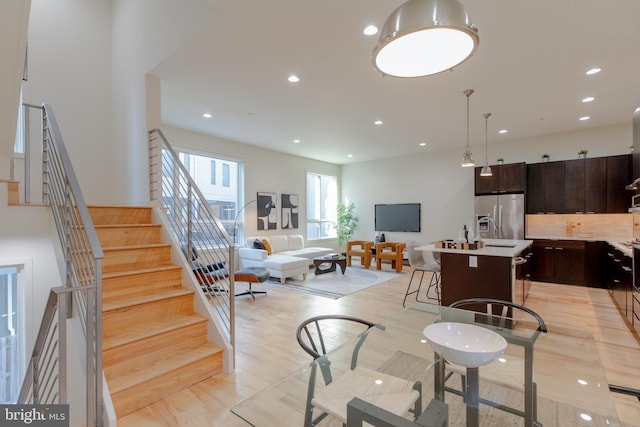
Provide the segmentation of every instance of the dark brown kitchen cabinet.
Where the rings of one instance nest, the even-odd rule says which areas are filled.
[[[589,287],[607,288],[609,276],[609,269],[607,251],[609,245],[603,241],[587,241],[585,244],[585,285]]]
[[[623,316],[631,320],[632,318],[632,288],[633,284],[632,269],[632,258],[613,246],[609,246],[607,254],[609,259],[610,271],[609,289],[615,303]]]
[[[526,197],[527,213],[531,214],[544,213],[564,213],[565,182],[564,171],[564,162],[549,162],[547,163],[539,163],[527,165],[527,186]]]
[[[563,213],[606,213],[607,209],[606,177],[607,165],[606,158],[600,157],[601,158],[583,159],[565,161],[565,180],[564,185],[565,196]]]
[[[625,155],[613,156],[531,164],[527,165],[527,186],[526,197],[528,214],[547,213],[626,213],[630,205],[631,193],[624,188],[631,180],[631,155]]]
[[[631,155],[620,155],[616,156],[610,156],[606,158],[607,162],[606,184],[607,206],[607,213],[627,213],[630,206],[630,200],[633,193],[625,189],[625,186],[632,181],[632,164]]]
[[[576,240],[535,240],[532,246],[534,260],[533,265],[532,279],[536,281],[550,282],[563,284],[578,285],[582,286],[585,282],[585,242]]]
[[[482,167],[475,167],[475,195],[506,193],[521,193],[526,191],[526,163],[519,163],[496,165],[491,165],[492,176],[480,176]]]

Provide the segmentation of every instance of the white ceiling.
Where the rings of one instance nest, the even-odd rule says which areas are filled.
[[[485,144],[484,112],[491,112],[488,143],[630,122],[633,111],[640,103],[640,0],[461,0],[479,31],[480,45],[475,55],[452,71],[428,77],[405,79],[381,76],[371,65],[371,52],[378,39],[362,35],[363,28],[372,22],[381,27],[385,19],[404,0],[213,0],[219,15],[201,34],[152,71],[162,82],[162,116],[165,123],[220,137],[337,164],[352,163],[460,147],[461,155],[466,141],[466,100],[462,90],[475,89],[470,99],[471,145]],[[604,68],[600,75],[586,76],[585,71],[595,65]],[[294,72],[302,79],[298,84],[288,83],[287,77]],[[582,98],[593,95],[596,101],[584,105]],[[201,116],[205,111],[214,115],[210,120]],[[382,127],[372,124],[377,119],[384,121]],[[591,116],[589,121],[578,121],[580,116]],[[498,129],[508,129],[508,134],[498,135]],[[417,146],[426,141],[427,148]]]

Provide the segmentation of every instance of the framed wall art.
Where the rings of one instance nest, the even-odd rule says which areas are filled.
[[[257,230],[277,229],[276,193],[258,192],[257,195]]]
[[[299,198],[297,194],[281,194],[281,229],[297,229],[299,226]]]

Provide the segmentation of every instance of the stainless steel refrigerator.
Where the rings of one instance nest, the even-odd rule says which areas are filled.
[[[502,195],[497,195],[475,196],[475,222],[476,234],[482,238],[493,239],[524,239],[525,230],[524,229],[525,214],[524,203],[524,194],[506,194]]]

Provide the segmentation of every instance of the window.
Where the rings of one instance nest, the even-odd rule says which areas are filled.
[[[230,236],[234,238],[234,222],[236,213],[239,208],[238,203],[241,198],[241,178],[242,164],[233,160],[216,158],[205,154],[190,153],[180,149],[178,153],[180,159],[207,201],[213,216],[219,219]],[[223,186],[216,185],[216,163],[223,163]],[[212,242],[200,242],[206,246]],[[193,240],[198,240],[196,235]],[[205,206],[198,209],[206,209]]]
[[[335,226],[337,214],[337,179],[333,176],[323,175],[312,173],[307,173],[307,239],[336,238],[336,232]]]
[[[17,403],[20,390],[22,377],[20,373],[19,360],[20,362],[20,335],[18,313],[18,269],[15,267],[0,267],[0,404],[8,404]]]
[[[229,187],[230,185],[230,165],[226,163],[223,163],[223,169],[222,173],[223,185],[225,187]]]

